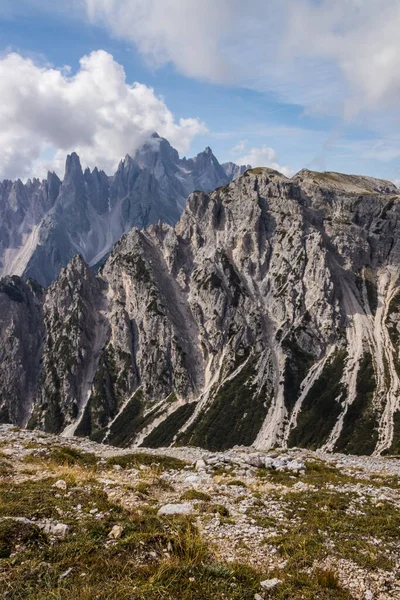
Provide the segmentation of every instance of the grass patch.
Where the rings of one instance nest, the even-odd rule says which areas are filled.
[[[54,465],[67,467],[76,466],[84,468],[95,468],[99,459],[94,454],[83,452],[71,447],[59,446],[61,447],[54,447],[49,450],[43,450],[30,454],[25,457],[24,462],[36,464],[51,463]]]
[[[138,483],[135,487],[135,491],[147,496],[151,495],[155,491],[159,490],[160,491],[174,491],[173,486],[168,482],[159,477],[155,477],[150,481],[143,481]]]
[[[352,560],[361,566],[372,569],[381,568],[391,569],[391,546],[396,543],[398,529],[400,525],[400,513],[396,507],[386,501],[377,506],[366,500],[360,505],[357,494],[333,492],[329,490],[318,490],[316,491],[298,492],[290,491],[282,498],[286,521],[290,524],[288,533],[279,535],[271,540],[278,548],[283,557],[289,561],[289,567],[300,569],[310,568],[314,563],[331,555]],[[380,546],[374,546],[372,540],[377,538],[381,540]],[[328,540],[332,543],[329,547],[325,544]]]
[[[275,589],[269,592],[268,597],[279,600],[352,600],[353,596],[348,591],[344,590],[336,580],[334,587],[332,587],[333,578],[322,575],[320,571],[307,573],[294,570],[290,572],[290,578],[285,578],[284,582],[276,587]]]
[[[226,482],[225,485],[229,486],[233,486],[246,488],[247,487],[246,483],[240,480],[230,480]]]
[[[224,518],[228,518],[230,517],[230,513],[228,508],[221,504],[212,504],[204,503],[198,508],[200,508],[200,512],[211,514],[217,514],[221,517]]]
[[[41,542],[45,542],[47,538],[40,530],[38,527],[33,524],[26,523],[15,521],[11,519],[0,520],[0,559],[9,558],[17,545],[19,546],[23,545],[26,548],[32,548],[37,546]]]
[[[181,500],[186,500],[188,501],[193,500],[197,500],[207,502],[211,500],[211,496],[208,494],[195,489],[191,489],[187,491],[181,496]]]
[[[180,459],[163,455],[156,455],[139,452],[135,453],[115,456],[107,458],[106,465],[111,466],[118,465],[125,469],[136,468],[140,467],[141,465],[158,467],[161,471],[172,470],[179,470],[190,464]]]
[[[3,457],[4,456],[0,456],[0,477],[7,477],[11,476],[13,472],[13,468],[12,464],[8,459]]]
[[[268,575],[243,565],[226,565],[215,558],[209,544],[203,541],[190,519],[158,517],[153,509],[142,506],[140,512],[126,510],[108,501],[105,494],[95,489],[76,489],[69,495],[57,498],[52,488],[53,478],[14,486],[7,490],[1,490],[0,503],[0,514],[60,519],[59,510],[63,512],[62,521],[70,525],[70,534],[53,544],[35,527],[13,522],[0,522],[0,547],[1,551],[0,586],[3,600],[46,600],[53,598],[60,600],[163,600],[195,598],[201,600],[241,600],[254,597],[259,588],[259,582]],[[84,517],[78,520],[75,508],[78,501],[85,510],[95,504],[105,516],[100,520],[84,510]],[[116,523],[123,527],[123,537],[110,543],[107,535]],[[14,556],[9,556],[19,543],[19,548]]]
[[[341,588],[339,581],[335,572],[331,570],[316,569],[316,578],[317,582],[321,587],[336,590]]]

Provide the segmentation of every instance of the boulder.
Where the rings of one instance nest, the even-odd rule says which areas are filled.
[[[260,584],[262,588],[270,590],[274,588],[279,584],[281,583],[281,580],[277,578],[272,578],[274,579],[265,580],[260,583]]]
[[[160,516],[187,515],[193,514],[193,506],[188,503],[183,503],[181,504],[169,504],[162,506],[159,510],[157,514]]]
[[[119,525],[114,525],[110,532],[109,531],[108,538],[111,539],[115,540],[120,539],[124,531],[123,527]]]
[[[258,468],[263,468],[265,465],[265,458],[263,454],[256,453],[252,453],[252,454],[247,455],[245,459],[245,462],[251,466]]]
[[[67,485],[65,481],[65,480],[60,479],[54,483],[52,487],[57,488],[57,489],[65,491],[67,489]]]

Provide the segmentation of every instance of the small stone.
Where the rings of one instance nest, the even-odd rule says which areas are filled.
[[[374,595],[373,594],[371,590],[367,590],[364,595],[364,599],[367,600],[373,600]]]
[[[185,482],[193,484],[198,483],[201,481],[201,477],[199,475],[193,474],[191,475],[190,475],[185,478]]]
[[[64,579],[71,573],[72,569],[72,567],[69,568],[64,572],[60,575],[60,579]]]
[[[282,471],[286,469],[287,461],[282,458],[277,458],[273,460],[272,468],[278,471]]]
[[[121,465],[115,464],[114,466],[113,464],[113,468],[116,472],[117,471],[123,470],[122,469]]]
[[[116,540],[120,538],[121,538],[122,535],[124,531],[123,527],[119,525],[114,525],[108,535],[108,538]]]
[[[60,490],[64,490],[64,492],[67,488],[67,485],[65,481],[65,480],[60,479],[54,483],[52,487],[56,488]]]
[[[295,472],[297,473],[303,470],[305,470],[306,466],[305,466],[304,462],[303,462],[299,460],[292,460],[294,461],[289,461],[286,465],[286,469],[289,471]]]
[[[246,455],[245,462],[248,464],[254,467],[258,468],[262,468],[265,464],[265,460],[264,455],[256,453]]]
[[[272,589],[276,587],[277,585],[281,583],[281,580],[277,579],[279,578],[274,578],[272,579],[263,581],[259,584],[265,589]]]
[[[260,594],[256,593],[254,597],[254,600],[264,600],[264,599]]]
[[[60,523],[55,523],[57,524],[51,524],[49,529],[49,533],[57,537],[61,538],[65,538],[68,533],[69,529],[68,525]]]
[[[197,471],[198,470],[205,469],[206,467],[206,463],[203,459],[199,459],[196,463],[195,467]]]
[[[187,515],[192,514],[193,510],[192,504],[184,503],[182,504],[168,504],[161,507],[157,513],[159,516],[164,515],[170,516],[171,515]]]

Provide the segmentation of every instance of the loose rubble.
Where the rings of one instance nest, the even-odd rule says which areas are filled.
[[[12,463],[13,484],[55,477],[52,487],[55,503],[60,502],[59,519],[48,519],[0,514],[0,520],[13,519],[21,524],[34,525],[56,542],[72,536],[71,519],[79,522],[86,518],[100,524],[108,517],[101,505],[76,502],[72,513],[63,511],[61,503],[76,491],[90,489],[87,484],[73,483],[71,472],[76,477],[78,467],[58,466],[45,461],[55,448],[72,448],[91,457],[91,477],[111,501],[129,510],[151,511],[163,518],[190,518],[216,556],[227,565],[240,562],[262,570],[269,576],[259,579],[259,588],[250,598],[271,598],[293,578],[291,555],[282,551],[280,539],[292,541],[314,507],[319,507],[315,532],[324,554],[298,569],[306,573],[328,572],[355,600],[385,600],[400,599],[400,548],[396,532],[384,530],[352,532],[353,523],[369,514],[388,514],[387,519],[397,519],[400,512],[400,460],[379,457],[357,457],[294,449],[255,453],[250,449],[238,447],[223,453],[211,453],[198,448],[173,448],[153,450],[123,450],[96,444],[87,440],[66,439],[0,426],[1,459]],[[336,504],[342,502],[343,528],[348,522],[348,535],[337,539],[330,526],[329,516]],[[124,525],[116,522],[106,530],[107,544],[114,545],[125,539],[126,533]],[[160,468],[160,458],[186,460],[180,467]],[[143,561],[156,561],[160,559],[156,551],[143,549]],[[123,463],[130,457],[141,456],[144,451],[149,459],[144,463],[137,464]],[[168,543],[162,551],[163,559],[168,560],[173,549]]]

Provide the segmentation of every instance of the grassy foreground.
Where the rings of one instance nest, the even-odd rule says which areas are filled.
[[[256,597],[293,600],[345,600],[358,597],[343,585],[336,570],[327,559],[346,560],[369,573],[393,572],[398,566],[400,513],[397,507],[383,499],[376,503],[367,497],[360,504],[360,480],[320,462],[311,463],[301,482],[308,487],[302,491],[295,485],[300,479],[289,474],[257,470],[253,480],[241,481],[229,470],[214,477],[214,487],[206,492],[193,487],[184,490],[175,485],[174,474],[194,472],[184,461],[169,457],[139,453],[100,460],[94,455],[63,446],[41,449],[33,446],[19,462],[0,454],[0,599],[63,600],[252,600]],[[204,525],[218,518],[221,533],[235,527],[237,513],[231,509],[244,500],[251,503],[246,516],[265,536],[261,543],[267,554],[272,552],[282,564],[279,568],[252,560],[225,560],[216,534],[215,543],[202,533]],[[193,503],[194,515],[177,517],[157,516],[158,508],[166,499]],[[397,493],[399,480],[374,478],[362,483],[375,490],[390,489]],[[38,526],[47,520],[62,523],[69,528],[63,538],[46,532]],[[279,585],[268,591],[262,588],[261,582],[275,577],[280,579]],[[220,487],[229,503],[229,510],[221,501]],[[120,527],[118,535],[112,536],[115,526]],[[55,485],[61,479],[66,486]]]

